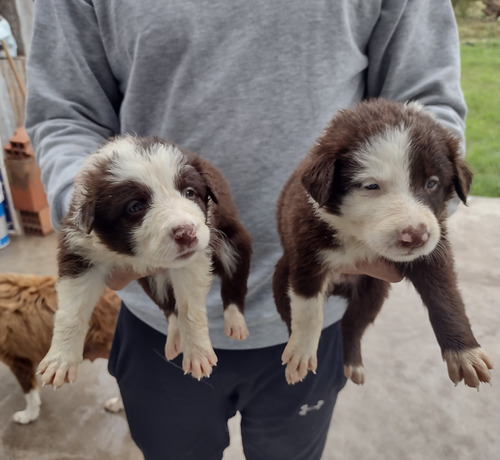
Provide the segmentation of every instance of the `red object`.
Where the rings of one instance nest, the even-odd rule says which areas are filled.
[[[11,192],[15,209],[37,213],[48,206],[46,195],[41,180],[41,172],[35,160],[35,156],[29,139],[23,127],[19,127],[15,132],[9,143],[4,147],[5,157],[5,164],[9,178]]]
[[[23,228],[26,234],[45,236],[53,231],[50,221],[50,211],[48,206],[37,212],[24,211],[20,210],[20,215],[22,223]]]

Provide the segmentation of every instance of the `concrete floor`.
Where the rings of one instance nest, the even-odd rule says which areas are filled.
[[[497,459],[500,451],[500,388],[498,372],[493,371],[493,385],[482,385],[479,391],[459,385],[455,388],[449,379],[424,308],[410,285],[402,282],[394,287],[389,299],[374,325],[367,332],[363,342],[367,381],[362,388],[349,383],[339,396],[323,460],[440,460]],[[105,360],[98,360],[92,364],[84,362],[79,369],[79,379],[74,386],[66,386],[54,393],[51,388],[42,388],[43,403],[39,420],[27,426],[21,426],[10,421],[13,412],[24,408],[24,399],[19,386],[6,366],[0,363],[0,459],[19,460],[139,460],[142,456],[131,440],[124,415],[107,414],[103,408],[104,401],[118,392],[115,380],[108,374]],[[454,246],[461,288],[476,337],[496,364],[500,364],[500,200],[473,197],[468,208],[462,206],[450,220],[450,237]],[[55,234],[47,237],[15,237],[9,246],[0,251],[0,271],[45,274],[55,274]],[[225,452],[224,460],[243,460],[238,424],[240,420],[236,417],[230,421],[231,445]]]

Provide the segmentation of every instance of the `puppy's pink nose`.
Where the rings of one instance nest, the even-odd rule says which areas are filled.
[[[427,242],[429,238],[429,234],[427,229],[425,225],[421,224],[416,228],[409,226],[402,230],[400,234],[400,241],[402,246],[411,249],[418,248],[422,246]]]
[[[197,242],[196,229],[194,225],[190,224],[188,225],[183,225],[176,227],[172,230],[173,237],[177,244],[190,248],[194,246]]]

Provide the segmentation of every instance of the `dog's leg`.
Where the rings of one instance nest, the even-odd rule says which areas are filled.
[[[275,269],[273,276],[273,294],[275,303],[279,314],[287,326],[289,334],[291,333],[291,311],[289,293],[289,264],[285,256],[282,256],[277,263]]]
[[[493,367],[492,363],[473,335],[462,298],[457,286],[457,279],[450,247],[444,238],[439,244],[444,257],[429,257],[415,262],[406,267],[405,276],[412,281],[428,310],[431,324],[441,349],[443,358],[447,364],[450,379],[456,384],[462,380],[469,386],[478,388],[481,382],[490,382],[490,371]]]
[[[247,283],[250,267],[251,251],[251,238],[247,231],[240,225],[235,224],[230,229],[226,229],[228,236],[220,241],[218,249],[214,254],[214,265],[215,273],[221,277],[221,294],[224,308],[225,332],[227,336],[236,340],[243,340],[247,338],[249,334],[244,317],[244,304],[247,291]]]
[[[30,360],[19,358],[4,358],[4,361],[9,367],[21,386],[23,390],[26,402],[26,409],[14,413],[12,418],[14,422],[21,424],[27,424],[37,419],[39,417],[41,401],[38,383],[35,374],[35,364]]]
[[[26,408],[24,410],[15,412],[12,418],[14,422],[21,424],[27,424],[32,422],[38,419],[40,411],[41,401],[40,392],[38,387],[32,389],[27,393],[25,393]]]
[[[287,365],[285,372],[286,381],[290,384],[294,384],[304,379],[309,371],[315,372],[317,365],[317,349],[323,323],[323,307],[325,299],[327,285],[324,281],[325,275],[322,270],[317,270],[320,265],[315,265],[316,271],[305,271],[300,268],[302,264],[293,264],[297,268],[292,273],[290,269],[291,265],[285,252],[276,265],[273,280],[273,294],[278,311],[287,325],[290,335],[289,340],[282,355],[282,363]]]
[[[317,296],[308,298],[298,295],[291,288],[289,294],[291,301],[291,335],[282,356],[282,363],[287,365],[285,372],[286,379],[289,384],[294,384],[303,380],[310,369],[314,374],[317,367],[317,350],[323,323],[323,307],[325,298],[323,293],[318,293]]]
[[[357,384],[363,384],[365,380],[365,374],[362,361],[361,348],[361,340],[367,326],[373,322],[378,314],[389,291],[389,283],[367,276],[359,276],[357,284],[350,284],[347,288],[348,306],[341,323],[343,339],[344,357],[344,372],[345,376]]]
[[[175,359],[181,351],[180,334],[177,321],[176,303],[169,272],[160,273],[139,279],[138,281],[143,289],[158,306],[163,311],[168,322],[167,338],[165,346],[165,355],[168,360]]]
[[[209,254],[204,253],[199,255],[197,259],[185,267],[170,270],[170,274],[177,308],[177,320],[174,326],[178,328],[180,339],[180,347],[183,354],[183,368],[186,373],[191,373],[193,377],[199,379],[210,376],[213,367],[217,362],[217,358],[211,344],[208,329],[208,323],[206,311],[206,299],[213,277],[211,270],[211,258]]]
[[[181,338],[180,331],[178,323],[177,312],[168,315],[168,323],[167,338],[165,346],[165,355],[168,360],[172,360],[176,358],[181,352]]]
[[[74,382],[77,376],[77,365],[83,358],[84,341],[89,325],[90,318],[95,305],[105,288],[105,276],[96,269],[92,268],[77,277],[61,277],[57,284],[58,306],[54,321],[54,328],[51,346],[48,353],[38,366],[38,373],[42,375],[42,384],[52,384],[56,388],[62,386],[65,381]]]

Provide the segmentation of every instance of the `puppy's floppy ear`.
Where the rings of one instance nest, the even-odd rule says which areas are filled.
[[[473,176],[472,170],[464,160],[460,153],[461,149],[461,141],[455,138],[449,142],[449,158],[452,164],[453,170],[453,184],[457,195],[464,204],[466,204],[467,198],[470,188]]]
[[[473,176],[472,170],[462,158],[457,155],[454,164],[454,172],[453,181],[455,190],[458,196],[465,205],[470,188]]]
[[[210,197],[212,201],[216,204],[218,204],[218,200],[217,195],[215,191],[215,188],[209,182],[207,185],[207,191],[208,197]]]
[[[95,206],[95,202],[93,199],[82,197],[81,201],[79,205],[79,209],[77,209],[76,214],[75,222],[79,229],[88,234],[92,231],[94,223]]]
[[[322,207],[327,202],[329,198],[334,175],[334,161],[329,155],[324,155],[321,157],[312,157],[310,162],[302,176],[302,184],[310,196]]]
[[[218,204],[218,196],[217,189],[215,185],[215,181],[212,176],[209,172],[202,169],[199,164],[195,164],[194,166],[199,175],[202,177],[205,188],[206,186],[207,202],[209,197],[215,204]]]

